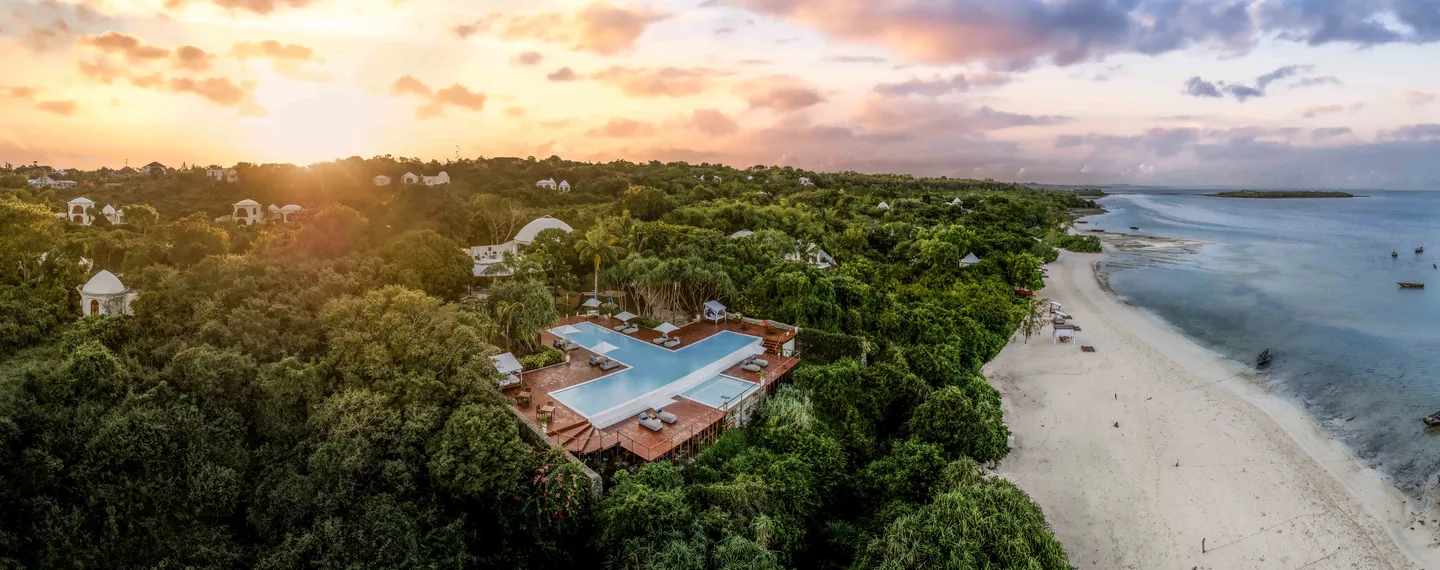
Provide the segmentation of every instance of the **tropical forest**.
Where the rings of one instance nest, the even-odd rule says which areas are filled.
[[[973,180],[680,163],[574,162],[555,157],[434,160],[381,156],[302,165],[240,163],[234,181],[216,180],[194,164],[133,175],[10,164],[0,171],[0,568],[416,568],[696,570],[835,569],[1059,569],[1072,567],[1036,503],[992,468],[1011,449],[1000,396],[980,370],[1009,342],[1024,342],[1041,308],[1044,268],[1062,249],[1100,251],[1096,238],[1067,235],[1072,210],[1094,206],[1093,193]],[[645,322],[694,316],[712,299],[742,314],[798,327],[798,365],[752,417],[694,453],[655,461],[579,458],[527,435],[490,356],[511,351],[528,370],[554,364],[557,351],[535,339],[559,319],[581,311],[586,292],[615,292]],[[574,231],[543,230],[521,255],[505,255],[498,273],[477,275],[469,247],[508,242],[525,223],[548,215]],[[128,314],[83,316],[81,286],[103,269],[135,292]],[[286,223],[238,224],[225,219],[242,200],[304,207]],[[124,224],[95,213],[88,226],[66,218],[67,203],[80,196],[124,211]],[[445,172],[448,184],[403,184],[405,173],[433,176]],[[806,261],[815,249],[833,256],[833,265]],[[568,181],[567,192],[536,184],[542,180]],[[74,184],[35,186],[41,175]]]

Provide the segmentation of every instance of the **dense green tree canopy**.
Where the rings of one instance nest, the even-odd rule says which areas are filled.
[[[23,184],[48,167],[0,168],[0,542],[0,568],[614,568],[618,569],[1067,568],[1065,558],[1036,505],[1017,488],[978,470],[1009,451],[999,394],[978,373],[1022,325],[1032,306],[1014,290],[1042,286],[1041,265],[1055,258],[1053,247],[1098,248],[1094,240],[1066,235],[1069,209],[1095,205],[1080,195],[985,181],[681,163],[580,163],[553,157],[459,159],[439,162],[386,155],[310,165],[240,164],[237,184],[216,184],[192,167],[132,179],[79,170],[67,174],[90,199],[125,209],[127,224],[79,226],[56,215],[72,196]],[[560,314],[573,313],[591,287],[647,320],[691,319],[714,299],[749,317],[798,325],[801,363],[761,405],[733,418],[737,425],[700,450],[645,465],[617,449],[572,460],[538,442],[502,394],[490,355],[508,349],[532,367],[558,358],[536,341]],[[139,292],[130,317],[79,317],[79,285],[100,269],[112,270]],[[500,265],[502,275],[476,276],[466,246],[505,244],[526,222],[548,214],[576,231],[545,230]],[[216,224],[237,201],[305,205],[288,223]],[[374,186],[375,175],[436,174],[444,169],[452,184]],[[569,194],[535,188],[544,177],[571,182]],[[586,466],[603,477],[607,490],[597,501]]]

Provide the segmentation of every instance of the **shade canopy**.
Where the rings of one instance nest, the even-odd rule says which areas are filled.
[[[523,367],[512,353],[508,352],[490,357],[499,373],[503,375],[511,374],[522,371]]]
[[[1051,300],[1053,301],[1050,301],[1050,305],[1058,309],[1062,307],[1062,303],[1055,301]]]
[[[558,329],[558,334],[566,335],[579,333],[580,329],[572,325],[566,325]]]
[[[624,322],[627,322],[637,317],[638,316],[629,312],[622,312],[613,316],[615,318]]]
[[[618,348],[618,347],[614,345],[607,342],[601,342],[601,343],[589,349],[598,354],[605,354]]]
[[[583,303],[582,306],[590,308],[597,308],[603,303],[596,298],[590,298]]]
[[[978,263],[982,260],[976,256],[972,253],[970,253],[961,260],[961,264],[965,265],[969,265]]]
[[[721,305],[719,301],[705,301],[705,308],[714,313],[721,313],[725,312],[725,305]]]
[[[655,328],[656,331],[663,334],[667,334],[676,330],[680,328],[668,322],[665,322]]]

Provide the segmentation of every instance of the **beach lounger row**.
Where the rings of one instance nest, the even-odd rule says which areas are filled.
[[[681,344],[681,340],[677,337],[670,338],[665,336],[660,337],[652,340],[652,344],[661,345],[666,348],[673,348]]]
[[[599,366],[601,370],[606,371],[623,366],[620,362],[614,360],[604,356],[591,356],[588,361],[591,366]]]
[[[621,323],[623,324],[613,327],[613,331],[619,332],[623,334],[633,334],[639,331],[638,325],[628,324]]]
[[[558,338],[551,344],[556,348],[568,352],[581,348],[580,345],[572,341],[565,339]]]
[[[763,368],[768,367],[769,363],[768,360],[762,359],[757,356],[751,356],[742,362],[741,369],[753,373],[759,373]]]

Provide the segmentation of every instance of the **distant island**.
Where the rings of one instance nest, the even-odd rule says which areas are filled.
[[[1268,199],[1291,198],[1354,198],[1354,195],[1346,192],[1332,191],[1264,191],[1245,190],[1224,192],[1207,195],[1209,196],[1229,198],[1249,198]]]

